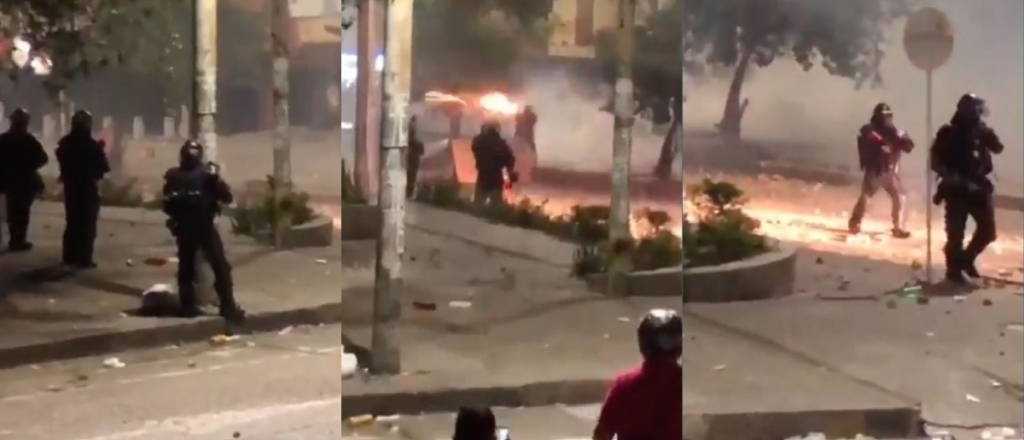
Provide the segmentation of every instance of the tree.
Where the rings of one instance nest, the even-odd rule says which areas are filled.
[[[791,57],[806,71],[820,65],[830,74],[850,78],[858,88],[866,84],[881,85],[882,79],[878,68],[885,54],[886,31],[894,21],[910,12],[911,0],[867,0],[845,1],[795,0],[682,0],[687,30],[684,40],[686,54],[703,58],[704,64],[734,67],[733,76],[719,130],[730,139],[738,143],[742,118],[749,102],[741,99],[742,86],[751,62],[761,67],[768,66],[779,57]]]
[[[639,105],[636,111],[651,110],[656,123],[670,123],[670,128],[664,139],[658,164],[654,173],[662,177],[668,177],[674,155],[674,139],[682,124],[681,110],[682,96],[682,87],[680,79],[682,75],[682,0],[676,0],[667,7],[650,16],[647,22],[635,28],[634,35],[636,49],[634,59],[634,76],[635,98]],[[616,34],[610,30],[597,34],[596,53],[607,81],[613,82],[616,74]]]
[[[534,50],[545,50],[548,30],[545,19],[551,8],[550,0],[423,0],[415,2],[414,58],[416,90],[439,88],[448,90],[459,89],[491,89],[510,84],[512,68],[526,55]]]

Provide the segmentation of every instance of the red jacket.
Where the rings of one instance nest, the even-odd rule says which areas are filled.
[[[870,123],[862,126],[858,140],[858,146],[861,168],[867,172],[881,173],[898,171],[899,162],[902,152],[910,153],[914,147],[914,143],[907,133],[901,130],[882,127]]]

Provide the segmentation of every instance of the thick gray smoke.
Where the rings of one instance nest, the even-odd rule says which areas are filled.
[[[904,163],[904,177],[915,187],[923,181],[926,134],[926,74],[911,65],[902,47],[902,34],[905,21],[901,19],[889,32],[889,45],[882,69],[885,82],[882,88],[855,90],[851,80],[830,76],[820,67],[804,73],[794,61],[782,59],[750,76],[742,91],[751,102],[743,123],[744,137],[749,141],[764,141],[794,144],[791,158],[816,157],[834,164],[848,164],[856,168],[855,135],[859,126],[866,122],[875,103],[885,101],[893,105],[897,124],[912,134],[919,148]],[[955,28],[955,49],[948,63],[934,74],[933,131],[950,119],[957,99],[965,92],[972,91],[987,99],[991,114],[989,122],[1001,136],[1008,149],[998,159],[996,174],[1001,193],[1020,195],[1024,192],[1024,170],[1021,165],[1024,154],[1024,115],[1022,111],[1024,68],[1022,57],[1024,50],[1024,2],[1017,0],[990,0],[983,3],[954,0],[933,0],[921,4],[934,6],[945,12]],[[729,79],[686,80],[685,126],[691,131],[712,129],[722,115]]]

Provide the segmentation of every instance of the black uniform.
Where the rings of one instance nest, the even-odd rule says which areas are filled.
[[[27,232],[30,221],[31,207],[35,199],[43,190],[43,182],[38,170],[48,162],[48,157],[40,142],[27,131],[27,124],[16,126],[12,122],[12,129],[0,135],[0,191],[6,194],[7,221],[10,235],[10,250],[15,251],[23,251],[31,248],[31,244],[27,240]]]
[[[110,170],[103,143],[94,139],[89,128],[75,129],[59,141],[56,154],[60,167],[61,180],[64,187],[64,195],[66,226],[63,238],[63,260],[65,264],[86,268],[95,267],[93,257],[94,245],[97,233],[97,224],[100,206],[99,182]]]
[[[505,182],[503,171],[507,170],[513,182],[517,179],[514,171],[515,163],[515,157],[510,147],[494,126],[485,126],[481,133],[474,138],[472,144],[472,149],[478,173],[476,184],[476,195],[475,199],[478,203],[487,204],[502,201],[502,193]]]
[[[980,277],[974,265],[975,260],[996,237],[996,231],[993,194],[994,186],[987,176],[993,171],[992,153],[1001,153],[1004,148],[996,133],[980,119],[982,111],[974,108],[984,106],[984,101],[972,95],[966,95],[961,100],[956,114],[949,123],[939,129],[932,150],[932,168],[941,179],[934,201],[937,205],[945,201],[945,217],[947,240],[944,250],[947,268],[947,278],[954,281],[962,281],[961,271],[972,277]],[[969,244],[964,249],[963,242],[968,215],[974,219],[977,227]]]
[[[408,136],[407,167],[407,176],[406,195],[408,199],[414,196],[418,173],[422,157],[425,153],[425,148],[423,143],[418,139],[415,118],[410,125]]]
[[[181,166],[168,170],[165,175],[164,196],[164,210],[170,217],[168,225],[176,239],[179,263],[177,276],[182,316],[190,317],[199,315],[195,294],[197,252],[202,251],[212,267],[215,277],[214,286],[219,299],[221,316],[233,321],[241,321],[245,314],[235,303],[230,265],[226,258],[223,243],[214,223],[214,219],[219,213],[221,204],[230,204],[233,199],[229,186],[210,168],[201,164],[201,147],[194,143],[187,143],[183,149]],[[198,157],[189,158],[186,149],[199,149]]]

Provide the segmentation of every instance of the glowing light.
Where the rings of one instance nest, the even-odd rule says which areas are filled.
[[[358,56],[350,54],[342,54],[341,63],[341,73],[342,87],[347,89],[353,86],[357,80],[358,76]]]
[[[50,74],[52,70],[52,65],[51,61],[47,58],[43,56],[37,56],[32,58],[31,65],[33,70],[36,75],[44,76]]]
[[[26,64],[30,61],[31,56],[30,56],[32,47],[30,43],[20,37],[16,37],[13,41],[14,49],[11,54],[13,62],[20,68],[24,68]]]
[[[429,104],[458,104],[462,106],[466,106],[466,103],[459,97],[441,92],[435,91],[430,91],[425,94],[425,102]]]
[[[480,106],[485,110],[489,112],[505,115],[515,115],[519,113],[519,105],[511,101],[506,95],[496,92],[483,96],[480,100]]]

